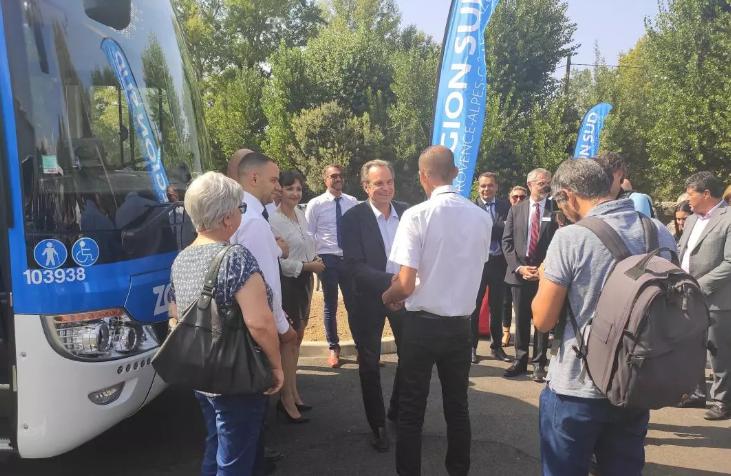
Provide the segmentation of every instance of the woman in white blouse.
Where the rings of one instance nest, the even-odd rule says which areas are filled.
[[[304,404],[298,392],[296,382],[296,369],[300,346],[309,316],[313,285],[313,273],[321,273],[324,269],[324,264],[316,254],[314,241],[307,231],[307,224],[304,213],[298,207],[301,198],[305,180],[301,174],[295,171],[285,171],[280,174],[280,184],[282,188],[281,202],[275,213],[270,216],[270,223],[275,235],[284,239],[290,248],[287,259],[280,259],[281,269],[282,305],[291,322],[292,326],[298,333],[298,343],[294,351],[297,355],[292,359],[287,359],[293,367],[284,369],[285,380],[278,408],[292,422],[307,421],[301,417],[300,412],[307,411],[312,408]]]

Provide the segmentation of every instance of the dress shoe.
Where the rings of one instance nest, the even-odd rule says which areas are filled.
[[[706,408],[706,403],[705,399],[696,396],[692,396],[684,395],[681,400],[677,405],[678,408]]]
[[[312,410],[314,408],[310,405],[304,404],[305,403],[301,404],[296,403],[295,405],[300,412],[307,412]]]
[[[272,461],[266,460],[265,459],[263,466],[264,466],[263,473],[266,476],[270,475],[275,473],[276,469],[276,463]]]
[[[385,427],[378,427],[373,433],[371,440],[371,445],[379,452],[386,452],[389,450],[390,444],[387,431],[386,431]]]
[[[541,383],[545,382],[545,378],[547,375],[547,373],[544,365],[539,365],[534,368],[534,372],[533,373],[532,378],[534,382]]]
[[[504,377],[509,378],[516,377],[521,375],[527,373],[527,364],[523,362],[514,361],[510,367],[504,372]]]
[[[305,417],[301,415],[298,417],[294,417],[289,414],[283,404],[281,400],[279,400],[276,407],[278,413],[284,416],[289,423],[294,424],[300,424],[309,422],[309,418]]]
[[[336,368],[340,367],[340,363],[339,352],[340,351],[332,349],[334,350],[330,350],[329,355],[327,362],[330,367],[332,368]]]
[[[285,456],[281,452],[269,447],[265,447],[264,450],[264,459],[268,462],[274,463],[275,462],[280,460]]]
[[[709,420],[723,420],[731,418],[731,408],[722,402],[713,402],[709,408],[704,415],[704,419]]]
[[[511,362],[512,360],[505,352],[501,347],[492,350],[492,355],[496,360],[500,360],[504,362]]]
[[[476,364],[479,362],[479,358],[478,358],[476,349],[472,347],[471,352],[471,363]]]

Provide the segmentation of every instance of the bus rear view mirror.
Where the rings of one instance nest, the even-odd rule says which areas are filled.
[[[83,3],[85,12],[88,17],[109,27],[119,30],[124,30],[129,24],[131,20],[131,0],[84,0]]]

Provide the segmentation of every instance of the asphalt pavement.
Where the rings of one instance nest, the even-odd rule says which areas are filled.
[[[43,460],[13,460],[0,464],[0,476],[156,476],[161,475],[198,476],[204,433],[198,405],[187,390],[170,389],[138,413],[82,447],[59,457]],[[278,464],[276,475],[341,475],[346,476],[395,474],[393,449],[388,453],[377,453],[368,444],[369,431],[363,412],[356,364],[351,360],[339,369],[328,369],[324,358],[301,359],[299,382],[300,392],[308,403],[314,406],[309,423],[297,425],[287,423],[272,411],[269,419],[268,444],[286,454]],[[509,365],[486,357],[479,365],[473,366],[470,381],[470,408],[472,428],[472,475],[540,475],[540,460],[537,420],[538,396],[543,386],[525,378],[510,380],[502,378],[502,372]],[[670,408],[653,412],[646,444],[647,462],[644,475],[703,476],[731,474],[731,420],[710,423],[702,418],[703,410]],[[443,463],[446,448],[445,425],[441,408],[441,393],[436,371],[433,375],[423,438],[423,476],[446,475]],[[388,396],[395,366],[395,355],[383,356],[382,380]],[[488,354],[487,342],[481,342],[480,355]]]

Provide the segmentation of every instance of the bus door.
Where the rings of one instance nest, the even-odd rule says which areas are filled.
[[[10,263],[8,241],[8,231],[12,226],[12,209],[8,175],[7,158],[3,150],[0,154],[0,203],[4,203],[0,210],[0,452],[11,450],[15,439],[14,431],[16,420],[15,390],[14,386],[15,352],[13,338],[14,332],[12,314],[12,299],[10,279]],[[0,132],[0,140],[3,140],[2,132]]]

